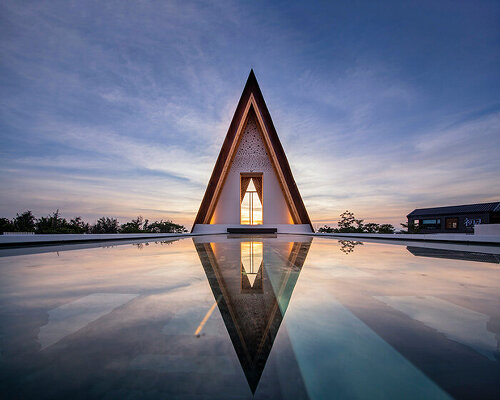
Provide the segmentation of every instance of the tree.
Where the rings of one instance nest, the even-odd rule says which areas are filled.
[[[35,229],[35,223],[36,219],[30,210],[26,211],[21,214],[16,214],[16,219],[15,217],[13,221],[14,231],[21,232],[33,232]]]
[[[364,232],[369,233],[377,233],[379,229],[379,224],[375,223],[369,223],[364,226]]]
[[[89,224],[84,222],[81,217],[75,217],[68,222],[65,218],[61,217],[58,210],[52,214],[46,217],[42,217],[37,220],[36,225],[36,232],[40,234],[78,234],[85,233],[89,231]]]
[[[331,233],[338,232],[338,229],[334,228],[329,227],[331,226],[324,225],[324,226],[319,228],[318,231],[320,233]]]
[[[394,226],[390,224],[381,224],[379,228],[378,233],[393,234],[395,230]]]
[[[154,233],[180,233],[187,232],[186,228],[182,225],[176,224],[169,220],[165,221],[161,220],[160,221],[156,221],[148,225],[148,231]]]
[[[15,229],[13,222],[6,218],[0,218],[0,233],[9,232],[13,232]]]
[[[360,233],[364,232],[364,228],[363,219],[355,219],[355,222],[357,226],[354,228],[354,232],[358,232]]]
[[[400,224],[405,230],[402,231],[402,233],[410,233],[414,234],[416,233],[420,233],[421,229],[421,227],[420,226],[410,222],[411,223],[402,223]]]
[[[53,214],[46,217],[42,217],[37,220],[36,225],[36,232],[40,234],[45,234],[68,233],[72,233],[69,228],[67,221],[59,215],[59,210],[56,210]]]
[[[73,233],[86,233],[90,231],[90,228],[88,223],[84,222],[80,216],[79,216],[70,220],[69,226]]]
[[[317,232],[324,233],[394,233],[395,230],[393,226],[389,224],[384,224],[370,223],[364,224],[364,219],[356,219],[353,213],[347,210],[340,215],[340,219],[338,223],[339,228],[332,228],[329,226],[325,225],[319,228]]]
[[[102,217],[97,220],[97,222],[91,228],[91,233],[103,234],[104,233],[118,233],[119,224],[118,223],[117,219],[113,218],[106,217]]]
[[[71,234],[94,233],[119,233],[117,232],[130,233],[148,232],[157,233],[180,233],[187,232],[185,226],[176,224],[169,220],[165,220],[156,221],[150,224],[148,219],[144,219],[140,216],[133,220],[125,223],[120,226],[116,218],[104,217],[99,218],[95,224],[91,226],[83,220],[81,216],[77,216],[68,221],[60,215],[58,208],[55,212],[39,219],[35,218],[31,211],[26,211],[17,215],[12,221],[7,218],[0,218],[0,234],[6,232],[25,232],[34,231],[40,234]]]
[[[143,217],[139,215],[136,219],[121,225],[120,229],[120,233],[139,233],[144,231],[143,221]],[[146,219],[146,227],[148,221]]]
[[[356,220],[353,213],[347,210],[341,214],[340,215],[341,218],[338,223],[339,228],[339,232],[347,232],[345,233],[353,232],[355,228],[352,225]]]

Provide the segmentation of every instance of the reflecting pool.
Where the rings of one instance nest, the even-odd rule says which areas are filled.
[[[166,241],[73,245],[0,250],[0,399],[103,399],[496,399],[500,398],[500,248],[465,247],[422,244],[402,245],[289,235],[260,236],[214,235]]]

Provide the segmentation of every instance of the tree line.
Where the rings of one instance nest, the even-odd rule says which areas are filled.
[[[144,219],[140,216],[133,220],[120,225],[116,218],[108,217],[101,217],[92,225],[86,222],[79,216],[68,220],[60,216],[59,210],[45,217],[36,218],[30,210],[18,214],[11,221],[7,218],[0,218],[0,233],[7,232],[33,232],[39,234],[73,234],[92,233],[96,234],[109,233],[180,233],[187,232],[186,228],[182,225],[176,224],[169,220],[165,220],[155,221],[150,223],[148,219]]]
[[[384,233],[391,234],[395,232],[394,226],[390,224],[384,224],[370,223],[364,224],[364,219],[356,219],[353,213],[347,210],[340,215],[340,219],[338,223],[338,228],[333,228],[329,226],[325,225],[319,228],[317,232],[326,233]]]

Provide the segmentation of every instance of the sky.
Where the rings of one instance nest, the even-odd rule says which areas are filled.
[[[151,220],[168,219],[191,227],[248,74],[253,67],[314,227],[334,224],[346,208],[365,221],[398,225],[413,208],[500,201],[500,26],[498,1],[320,1],[316,2],[218,1],[10,1],[0,0],[0,216],[11,218],[28,208],[40,217],[58,209],[67,219],[79,215],[91,222],[104,215],[117,217],[121,223],[139,215]]]

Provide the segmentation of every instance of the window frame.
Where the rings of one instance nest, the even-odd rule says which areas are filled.
[[[420,218],[420,225],[422,229],[426,229],[431,230],[441,229],[441,217],[438,218],[434,217],[426,218]],[[432,223],[430,222],[425,222],[428,221],[433,221]]]
[[[449,217],[445,218],[445,229],[448,230],[458,230],[459,226],[459,221],[458,217]],[[453,225],[453,222],[455,222],[455,227],[450,226],[449,228],[448,223],[450,220],[450,225]]]
[[[264,187],[263,172],[249,172],[245,173],[240,173],[239,187],[239,191],[238,196],[240,206],[239,209],[240,221],[240,225],[250,226],[263,225],[264,223]],[[243,203],[240,196],[241,196],[242,178],[257,178],[261,180],[262,190],[262,224],[242,224],[242,205]],[[255,191],[251,193],[256,193]],[[252,219],[250,216],[250,220]]]

